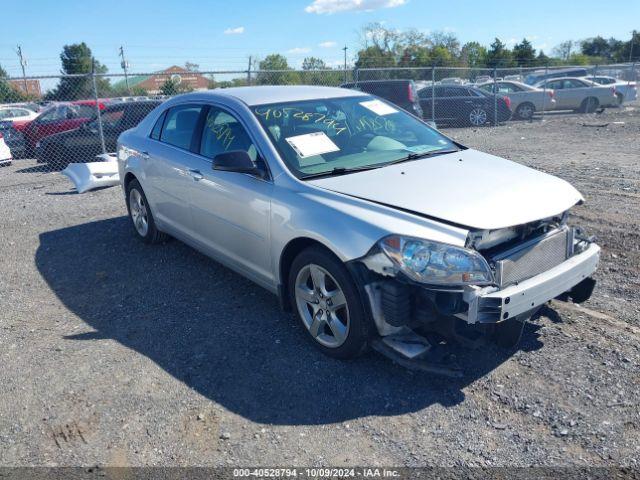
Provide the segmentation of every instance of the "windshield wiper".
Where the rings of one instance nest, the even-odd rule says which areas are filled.
[[[455,153],[461,150],[457,149],[455,150],[434,150],[426,152],[420,153],[410,153],[404,157],[383,164],[383,166],[387,166],[419,159],[434,156],[445,154]]]
[[[350,168],[344,167],[334,167],[332,170],[314,173],[306,174],[300,178],[304,180],[312,178],[319,178],[323,177],[336,176],[353,173],[376,169],[384,167],[389,164],[380,164],[378,165],[372,165],[360,167],[354,167]]]

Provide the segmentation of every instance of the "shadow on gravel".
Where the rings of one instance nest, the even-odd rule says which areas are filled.
[[[373,353],[353,361],[343,362],[327,358],[311,346],[293,317],[280,311],[275,296],[177,241],[159,246],[147,246],[135,239],[126,216],[80,225],[41,234],[35,262],[44,279],[68,309],[85,321],[93,331],[65,337],[71,341],[99,342],[104,339],[113,339],[149,358],[179,381],[227,409],[256,422],[275,424],[326,424],[372,415],[396,415],[418,411],[433,404],[452,406],[464,401],[463,388],[494,369],[516,352],[490,348],[474,352],[461,350],[455,353],[467,373],[466,378],[453,380],[406,370]],[[530,350],[540,348],[535,325],[527,324],[521,349]],[[105,365],[104,376],[112,375]]]

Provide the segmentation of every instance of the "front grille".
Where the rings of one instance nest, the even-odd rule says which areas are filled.
[[[568,228],[561,228],[545,235],[524,243],[493,257],[497,282],[500,287],[504,287],[514,284],[542,273],[558,265],[567,259],[569,250],[568,245],[570,237]]]

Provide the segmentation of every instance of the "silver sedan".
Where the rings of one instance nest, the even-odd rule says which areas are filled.
[[[511,108],[517,118],[528,120],[532,119],[536,112],[554,110],[556,103],[553,90],[545,90],[538,88],[516,81],[508,81],[504,80],[496,82],[489,82],[478,85],[478,87],[491,93],[495,93],[509,97],[511,101]]]
[[[518,339],[522,322],[548,300],[564,293],[577,302],[590,297],[594,282],[589,278],[598,263],[599,247],[567,223],[569,208],[583,200],[579,192],[565,181],[509,161],[464,147],[393,105],[364,93],[340,88],[288,87],[247,87],[186,94],[172,98],[151,112],[137,127],[122,134],[118,143],[119,173],[134,231],[145,243],[160,243],[172,235],[277,294],[284,309],[294,311],[313,343],[329,355],[341,358],[353,357],[371,346],[385,354],[424,366],[431,347],[423,332],[435,330],[486,332],[488,323],[512,342]]]

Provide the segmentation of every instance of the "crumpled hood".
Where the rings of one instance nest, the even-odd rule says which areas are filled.
[[[566,181],[508,160],[471,149],[459,152],[416,160],[373,170],[339,176],[309,180],[308,182],[318,187],[402,209],[475,229],[495,229],[518,225],[560,214],[582,200],[581,194]]]

